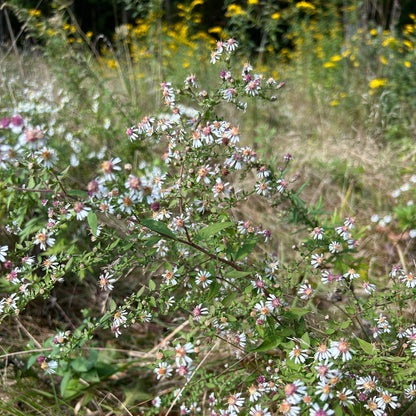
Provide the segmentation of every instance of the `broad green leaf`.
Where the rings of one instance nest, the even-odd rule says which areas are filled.
[[[75,189],[67,191],[67,195],[75,197],[86,198],[88,197],[88,193],[85,191],[77,189]]]
[[[70,363],[71,367],[76,371],[82,373],[89,371],[94,365],[94,361],[85,359],[84,357],[78,357],[76,358],[71,360]]]
[[[90,227],[94,236],[96,237],[98,222],[96,214],[92,211],[90,211],[87,217],[87,220]]]
[[[211,235],[215,234],[222,230],[230,227],[234,225],[234,223],[232,222],[222,222],[220,223],[215,223],[208,226],[200,230],[195,237],[195,239],[200,240],[208,239]]]
[[[287,313],[287,314],[299,318],[306,314],[310,312],[308,309],[306,309],[295,307],[291,307]]]
[[[265,339],[261,345],[251,350],[253,352],[262,352],[269,351],[274,349],[281,343],[282,339],[282,338],[278,336],[275,336]]]
[[[239,248],[235,256],[235,260],[241,260],[248,256],[254,249],[257,243],[257,239],[252,239],[247,241],[246,241],[243,246]]]
[[[153,280],[149,280],[149,288],[152,292],[153,291],[156,289],[156,285],[154,281]]]
[[[115,299],[111,299],[110,307],[110,311],[111,313],[115,311],[117,307],[117,305],[115,301],[113,300]]]
[[[27,369],[31,368],[33,364],[37,361],[38,353],[37,355],[33,355],[29,357],[28,362],[27,360],[25,368]]]
[[[61,381],[60,386],[60,392],[61,396],[65,397],[65,393],[66,393],[70,380],[71,380],[72,372],[69,371],[65,373],[65,374]]]
[[[301,339],[303,342],[303,346],[301,344],[301,347],[305,347],[305,346],[310,347],[310,338],[307,332],[305,332],[305,333],[301,338]]]
[[[237,292],[232,292],[223,299],[222,304],[226,307],[228,307],[235,299],[237,295]]]
[[[159,234],[163,235],[168,236],[173,239],[177,239],[174,233],[167,227],[167,225],[162,222],[150,219],[145,219],[141,221],[142,225]]]
[[[366,354],[373,355],[376,351],[375,347],[371,344],[364,340],[357,337],[357,340],[361,348]]]
[[[234,278],[239,278],[247,276],[251,273],[249,272],[240,271],[236,270],[234,270],[225,274],[225,278],[231,279]]]
[[[209,290],[207,297],[207,299],[208,301],[212,299],[218,295],[220,288],[221,287],[215,279],[210,285]]]

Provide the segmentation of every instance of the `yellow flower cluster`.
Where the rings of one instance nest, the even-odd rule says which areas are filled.
[[[312,10],[310,11],[316,10],[316,7],[312,4],[308,2],[304,1],[299,1],[301,2],[296,3],[296,8],[306,10]]]
[[[225,14],[226,17],[231,17],[239,15],[245,15],[246,13],[242,8],[240,5],[234,4],[230,4],[227,8],[227,10]]]
[[[383,78],[384,79],[374,79],[369,82],[369,85],[370,89],[374,89],[382,87],[386,85],[387,83],[387,79]]]

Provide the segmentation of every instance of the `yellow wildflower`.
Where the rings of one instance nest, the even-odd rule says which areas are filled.
[[[410,64],[412,63],[408,61],[404,61],[404,66],[408,68],[409,68],[413,65]]]
[[[330,60],[332,61],[330,62],[336,62],[341,60],[343,58],[339,55],[335,55],[333,56],[332,56]]]
[[[115,60],[113,59],[109,59],[107,63],[108,67],[112,69],[116,69],[117,68],[117,64]]]
[[[203,0],[194,0],[190,5],[190,7],[191,9],[197,6],[198,5],[202,5],[204,3]]]
[[[371,89],[375,89],[386,85],[387,81],[388,80],[384,78],[382,79],[374,79],[369,82],[369,86]]]
[[[343,98],[347,97],[347,93],[342,93],[341,92],[340,97]]]
[[[29,15],[32,17],[39,17],[41,15],[41,11],[36,9],[30,9],[29,11]]]
[[[92,37],[93,33],[94,32],[89,31],[86,33],[86,37],[88,38]]]
[[[332,106],[336,106],[339,105],[339,101],[338,100],[334,100],[330,102],[331,107]]]
[[[380,62],[384,65],[388,64],[387,63],[387,60],[382,54],[379,58]]]
[[[232,17],[238,15],[245,15],[245,12],[240,5],[232,4],[230,4],[227,8],[227,10],[225,14],[226,17]]]
[[[324,68],[328,68],[335,67],[336,65],[335,63],[331,62],[325,62],[323,65]]]
[[[276,12],[277,13],[273,13],[271,16],[272,21],[273,20],[277,20],[278,19],[281,17],[281,14]]]
[[[376,36],[377,34],[377,30],[376,29],[372,29],[370,32],[370,33],[372,36]]]
[[[314,10],[317,8],[312,4],[310,3],[305,1],[301,1],[295,4],[297,8],[307,10],[305,9]]]
[[[413,50],[413,43],[410,41],[406,39],[406,40],[403,41],[403,44],[409,48],[411,50]]]
[[[218,26],[216,26],[207,30],[209,31],[207,32],[212,33],[220,33],[222,32],[222,28]]]
[[[258,0],[248,0],[247,3],[249,5],[254,5],[258,4]]]

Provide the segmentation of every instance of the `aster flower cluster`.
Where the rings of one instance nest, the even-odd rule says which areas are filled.
[[[234,39],[218,42],[210,61],[219,68],[218,88],[211,93],[201,88],[196,74],[190,74],[178,90],[168,81],[161,83],[161,99],[166,112],[144,117],[125,131],[130,146],[140,148],[144,145],[161,155],[156,164],[124,159],[103,149],[85,158],[95,162],[95,171],[89,174],[82,189],[74,189],[70,177],[58,169],[63,162],[57,149],[52,145],[53,129],[15,117],[2,121],[2,128],[9,133],[13,149],[2,139],[1,173],[7,181],[12,214],[5,230],[18,241],[0,245],[0,266],[8,292],[0,301],[1,318],[18,313],[37,295],[50,296],[56,284],[86,279],[96,291],[94,297],[102,306],[102,316],[72,334],[60,331],[50,342],[53,352],[36,360],[45,372],[51,374],[71,353],[71,345],[82,345],[99,328],[108,330],[117,339],[125,332],[152,326],[164,319],[181,324],[180,340],[162,342],[150,372],[155,381],[153,406],[160,410],[176,405],[181,414],[270,416],[276,414],[321,416],[346,413],[382,415],[399,407],[399,391],[394,376],[413,364],[416,353],[416,329],[411,319],[381,310],[383,292],[369,280],[362,262],[355,258],[357,243],[355,217],[323,225],[305,206],[296,183],[299,177],[288,176],[292,157],[288,152],[277,167],[262,160],[251,146],[244,144],[242,129],[237,122],[228,121],[219,113],[221,105],[231,105],[243,112],[253,97],[273,101],[280,84],[257,73],[248,62],[234,72],[229,57],[239,45]],[[280,218],[302,222],[303,242],[294,248],[294,264],[273,251],[279,238],[241,208],[248,201],[267,205]],[[390,303],[397,302],[399,292],[402,309],[413,299],[416,280],[412,272],[396,266],[389,277],[392,286]],[[25,223],[26,218],[12,202],[16,194],[36,208],[36,217]],[[16,163],[16,153],[21,155],[20,163],[35,172],[28,181],[23,172],[16,181],[10,170]],[[74,168],[82,156],[82,145],[66,134],[74,155],[67,163]],[[400,392],[407,402],[416,396],[413,379]],[[348,306],[340,305],[327,294],[332,289],[346,298]],[[393,366],[392,376],[374,363],[376,359]],[[128,296],[119,286],[132,275]],[[194,109],[180,102],[194,102]]]

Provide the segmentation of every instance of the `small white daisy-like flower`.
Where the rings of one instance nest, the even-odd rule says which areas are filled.
[[[45,360],[41,365],[42,369],[46,371],[44,372],[47,374],[53,374],[57,371],[55,371],[58,366],[58,364],[57,362],[53,360],[47,361]]]
[[[92,209],[89,207],[85,206],[83,202],[79,201],[74,203],[73,208],[74,211],[76,216],[76,219],[81,221],[87,217],[89,212]]]
[[[200,270],[197,275],[195,279],[195,281],[199,286],[200,284],[203,288],[207,288],[212,282],[212,280],[208,278],[212,276],[211,275],[210,272],[206,271],[202,271]]]
[[[335,241],[332,241],[329,245],[329,251],[334,254],[337,253],[338,253],[342,250],[342,246],[339,242]]]
[[[314,239],[321,240],[323,239],[323,236],[325,233],[324,229],[320,227],[315,227],[312,232],[311,235]]]
[[[156,372],[157,378],[158,380],[162,378],[167,378],[171,376],[172,374],[172,367],[165,362],[160,362],[156,368],[154,370],[155,374]]]
[[[192,313],[195,320],[200,320],[203,315],[207,315],[208,313],[208,309],[201,304],[200,304],[194,308]]]
[[[253,384],[249,387],[248,391],[249,395],[249,401],[251,402],[255,402],[262,396],[262,392]]]
[[[125,324],[127,320],[127,312],[126,310],[122,310],[116,312],[113,317],[113,325],[119,327],[123,325],[125,326]]]
[[[175,357],[176,364],[177,366],[184,365],[189,365],[193,362],[192,358],[187,355],[194,352],[194,348],[192,343],[187,343],[183,346],[179,343],[178,343],[175,348],[176,358]]]
[[[337,397],[341,406],[348,406],[348,404],[353,404],[353,403],[355,399],[354,395],[352,391],[344,387],[340,392],[339,390],[336,394],[336,398]]]
[[[289,416],[297,416],[299,415],[301,410],[300,406],[298,406],[289,402],[288,400],[283,400],[285,401],[282,401],[279,408],[278,407],[278,411],[284,415]]]
[[[351,268],[345,273],[344,273],[343,277],[352,280],[360,277],[360,275],[355,269]]]
[[[177,283],[176,277],[179,277],[179,275],[177,272],[177,268],[176,266],[171,270],[167,270],[162,276],[164,279],[164,283],[166,283],[168,285],[176,285]]]
[[[319,347],[318,347],[314,357],[315,361],[319,361],[320,362],[329,360],[331,357],[332,356],[330,351],[327,345],[324,343],[325,344],[320,344]]]
[[[318,395],[320,394],[319,398],[323,401],[327,401],[329,399],[333,398],[333,388],[331,384],[331,383],[324,381],[319,381],[317,384],[316,394]]]
[[[307,282],[306,282],[300,286],[297,292],[301,299],[308,300],[310,299],[314,292],[314,291],[311,285]]]
[[[260,404],[258,404],[250,408],[250,413],[249,411],[250,416],[271,416],[271,415],[270,411],[266,408],[262,408]]]
[[[286,384],[283,389],[287,399],[289,403],[293,404],[297,404],[301,402],[303,396],[307,394],[306,388],[304,384],[301,380],[297,380],[292,383]]]
[[[365,377],[361,377],[356,380],[356,385],[358,390],[363,390],[368,393],[376,389],[376,384],[377,386],[378,380],[373,376],[369,376]]]
[[[267,299],[266,304],[267,307],[272,311],[278,311],[281,306],[283,306],[284,303],[282,299],[275,296],[276,295],[270,294]]]
[[[416,396],[416,385],[415,383],[411,383],[408,388],[407,387],[404,391],[405,398],[409,400],[414,400]]]
[[[352,359],[352,355],[356,351],[350,348],[350,344],[346,341],[342,339],[338,341],[331,341],[331,345],[330,352],[333,358],[336,359],[341,356],[342,360],[344,362]]]
[[[363,290],[364,288],[365,293],[370,294],[372,294],[376,289],[376,285],[372,284],[368,282],[363,282],[362,284]]]
[[[369,410],[373,413],[373,416],[384,416],[385,414],[385,404],[383,408],[379,403],[372,399],[369,399],[365,405],[364,403],[364,407]]]
[[[52,247],[55,243],[55,239],[50,236],[52,235],[45,230],[47,229],[44,229],[38,233],[35,237],[34,244],[39,245],[42,250],[46,250],[46,246]]]
[[[379,392],[379,395],[375,400],[381,409],[384,405],[384,408],[388,406],[392,408],[393,409],[395,409],[398,405],[397,400],[398,402],[398,397],[396,396],[392,396],[388,391],[384,390],[383,390]]]
[[[116,281],[116,279],[114,279],[112,273],[111,275],[108,271],[103,274],[100,275],[98,279],[98,283],[100,287],[100,289],[105,291],[109,291],[113,290],[114,286],[113,285]]]
[[[228,412],[236,412],[238,413],[240,409],[239,408],[244,405],[245,398],[241,397],[241,393],[236,393],[234,394],[229,396],[227,400],[228,406]]]
[[[311,256],[311,265],[315,268],[317,268],[323,265],[324,263],[324,256],[321,254],[316,253]]]
[[[311,408],[309,414],[311,416],[329,416],[334,414],[335,412],[334,410],[330,409],[329,408],[329,404],[327,403],[322,407],[316,403],[314,403]]]
[[[6,244],[5,246],[1,246],[0,249],[0,260],[1,262],[5,262],[6,260],[6,256],[8,251],[8,247]]]
[[[296,364],[303,363],[305,362],[308,357],[308,350],[306,349],[301,350],[299,346],[300,345],[295,345],[295,346],[289,353],[289,357],[293,360],[294,360]]]
[[[270,188],[270,183],[269,181],[266,181],[262,182],[257,182],[255,186],[256,193],[263,196],[267,196],[269,194]]]
[[[116,158],[108,160],[102,161],[100,166],[104,175],[105,180],[110,181],[115,180],[115,176],[114,171],[121,171],[121,167],[117,164],[121,162],[121,160],[118,156]]]
[[[35,155],[37,163],[47,168],[52,168],[56,163],[58,159],[56,152],[53,148],[44,147],[34,154]]]
[[[151,402],[154,407],[159,408],[161,405],[161,400],[159,396],[158,396],[154,398]]]

